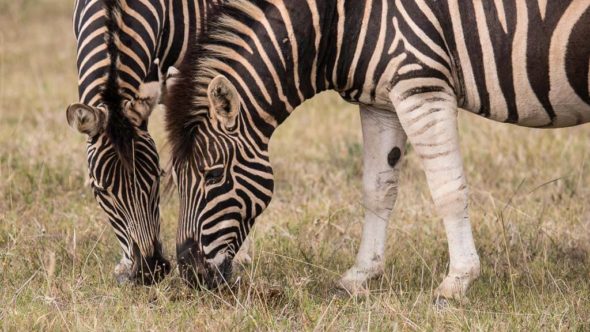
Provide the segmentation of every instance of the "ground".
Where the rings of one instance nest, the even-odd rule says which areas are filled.
[[[0,0],[0,325],[5,330],[203,330],[207,329],[306,330],[442,330],[590,330],[590,266],[589,151],[590,127],[556,130],[532,130],[491,122],[466,113],[459,116],[462,148],[470,189],[470,206],[475,238],[482,260],[482,275],[468,293],[469,301],[440,310],[432,305],[433,288],[443,279],[448,257],[443,225],[434,211],[421,168],[411,149],[404,163],[400,196],[390,226],[384,277],[370,283],[370,296],[351,299],[334,289],[339,277],[353,262],[360,238],[362,211],[360,186],[362,149],[358,110],[330,93],[320,95],[301,107],[278,131],[270,146],[276,178],[276,191],[272,204],[258,221],[253,236],[253,264],[240,274],[240,288],[218,292],[193,291],[183,285],[176,272],[154,287],[118,286],[111,274],[120,254],[114,235],[84,182],[85,162],[85,138],[66,125],[65,106],[77,100],[73,33],[71,27],[72,0]],[[173,259],[178,200],[173,196],[162,202],[163,236],[167,255]],[[162,151],[166,150],[162,110],[157,110],[150,128]]]

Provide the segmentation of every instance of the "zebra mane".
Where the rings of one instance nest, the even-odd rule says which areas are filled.
[[[106,133],[114,147],[117,154],[124,167],[128,169],[133,166],[132,156],[133,140],[136,136],[136,132],[132,124],[123,112],[123,97],[121,96],[119,82],[120,48],[121,15],[122,9],[119,0],[102,0],[105,11],[105,22],[106,30],[105,41],[107,45],[107,53],[110,60],[109,67],[107,71],[106,82],[101,92],[101,98],[109,113]]]
[[[222,3],[210,16],[202,33],[198,36],[192,31],[190,40],[197,40],[197,43],[190,43],[187,52],[179,69],[180,73],[176,82],[169,92],[166,102],[166,125],[173,161],[180,162],[187,160],[193,155],[194,139],[199,122],[203,122],[208,115],[208,108],[209,104],[207,94],[208,83],[216,76],[221,73],[214,69],[212,63],[219,63],[219,58],[229,57],[219,52],[219,45],[228,46],[237,45],[236,41],[239,37],[239,32],[233,28],[231,22],[237,20],[253,19],[252,9],[262,9],[264,1],[258,0],[235,0]]]

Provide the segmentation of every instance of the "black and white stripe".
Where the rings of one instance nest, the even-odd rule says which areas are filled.
[[[203,29],[208,15],[220,4],[221,0],[76,0],[74,12],[74,30],[77,41],[77,63],[79,74],[79,90],[80,102],[69,106],[67,114],[69,124],[88,135],[88,163],[90,180],[98,203],[106,213],[123,250],[123,258],[116,271],[120,279],[135,279],[148,283],[158,280],[169,271],[170,265],[163,256],[159,234],[159,186],[160,170],[158,154],[154,143],[147,130],[148,118],[154,106],[159,102],[161,90],[166,88],[165,81],[171,67],[177,66],[185,55],[190,43],[194,42],[197,34]]]
[[[79,88],[80,102],[90,106],[100,106],[101,92],[104,86],[111,61],[105,40],[110,15],[109,11],[116,10],[111,17],[119,27],[118,41],[119,63],[117,67],[120,75],[119,87],[123,98],[130,100],[139,98],[142,85],[158,81],[159,76],[165,75],[171,66],[178,66],[186,53],[191,37],[191,32],[198,32],[202,30],[209,15],[223,0],[152,0],[148,1],[130,0],[76,0],[74,12],[74,31],[77,41],[77,64],[79,72]]]
[[[362,244],[355,265],[344,277],[341,284],[352,289],[381,272],[386,225],[397,193],[399,163],[407,137],[422,160],[433,199],[447,230],[450,254],[449,274],[438,289],[437,294],[450,297],[461,296],[479,273],[479,260],[472,236],[467,210],[467,188],[459,149],[456,116],[459,107],[494,120],[532,127],[565,127],[590,121],[590,0],[549,1],[545,0],[443,1],[409,0],[256,0],[232,2],[214,22],[200,44],[192,49],[182,69],[180,81],[168,103],[167,121],[181,198],[181,210],[177,252],[180,266],[194,272],[208,285],[214,285],[230,274],[229,264],[255,219],[269,203],[272,192],[272,173],[268,158],[268,143],[274,130],[303,101],[324,90],[337,90],[346,100],[360,104],[365,142],[365,164],[365,201],[381,213],[366,212]],[[382,123],[371,120],[379,113]]]

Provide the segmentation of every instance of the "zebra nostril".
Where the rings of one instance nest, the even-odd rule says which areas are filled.
[[[184,243],[177,245],[177,259],[179,272],[182,278],[189,287],[197,288],[204,284],[204,277],[201,276],[206,272],[204,268],[205,262],[198,248],[197,244],[194,240],[190,239],[184,242]]]
[[[142,257],[136,243],[133,248],[134,262],[131,271],[131,276],[137,284],[150,285],[160,282],[171,270],[171,265],[169,261],[161,255],[161,246],[156,245],[154,255],[147,257]]]
[[[227,283],[230,279],[232,274],[232,259],[226,256],[220,265],[213,265],[206,261],[202,253],[198,250],[198,246],[194,240],[187,240],[182,245],[178,245],[177,250],[177,254],[178,266],[180,274],[183,279],[188,286],[194,288],[206,288],[212,290]]]
[[[207,273],[201,274],[202,282],[210,289],[215,289],[221,286],[228,285],[230,284],[230,280],[232,276],[232,259],[226,256],[223,260],[221,264],[217,265],[207,265],[206,272]]]
[[[227,284],[230,280],[231,279],[233,270],[232,258],[228,257],[226,257],[217,269],[220,279],[219,281]]]

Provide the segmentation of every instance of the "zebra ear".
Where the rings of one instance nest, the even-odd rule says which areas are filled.
[[[147,122],[152,112],[160,101],[161,97],[161,87],[160,82],[156,81],[144,83],[140,86],[139,92],[135,99],[125,104],[124,108],[124,112],[126,116],[134,126],[139,127],[145,122]]]
[[[68,124],[82,133],[86,134],[92,138],[104,130],[106,125],[106,114],[101,109],[78,103],[75,103],[68,106],[66,113]]]
[[[226,129],[230,130],[234,128],[236,123],[236,119],[240,108],[240,103],[238,93],[233,84],[223,75],[219,75],[211,81],[208,87],[208,95],[210,107],[210,116],[223,124]]]

